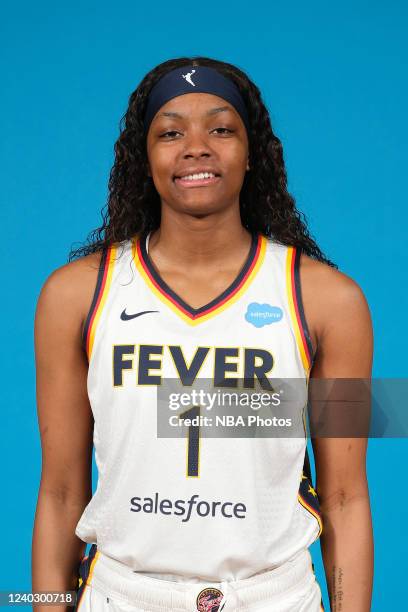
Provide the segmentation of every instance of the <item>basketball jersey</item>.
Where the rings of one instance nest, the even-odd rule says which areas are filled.
[[[318,500],[312,484],[306,449],[306,430],[298,437],[200,436],[200,427],[188,427],[184,436],[158,436],[158,426],[169,410],[157,400],[169,381],[179,381],[185,391],[201,380],[218,388],[233,390],[236,382],[251,387],[261,371],[264,379],[296,379],[302,383],[298,413],[304,424],[309,374],[313,362],[311,342],[302,306],[299,269],[300,249],[284,245],[255,232],[246,261],[235,280],[223,293],[201,308],[192,308],[166,284],[154,266],[148,252],[149,234],[114,244],[103,251],[93,300],[84,326],[83,340],[89,363],[87,388],[94,419],[94,444],[98,478],[97,489],[77,524],[76,535],[85,542],[96,543],[100,551],[141,573],[170,580],[240,580],[279,566],[318,539],[322,529]]]

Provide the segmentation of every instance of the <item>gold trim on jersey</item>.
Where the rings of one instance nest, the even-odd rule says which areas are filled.
[[[256,250],[252,259],[248,263],[248,270],[238,283],[234,282],[230,287],[231,291],[229,295],[227,295],[217,304],[217,300],[213,300],[214,305],[206,311],[201,312],[202,309],[195,309],[200,312],[193,313],[188,312],[174,297],[170,296],[164,287],[164,283],[158,283],[149,270],[143,260],[140,248],[140,242],[141,238],[137,237],[132,240],[132,248],[133,260],[137,269],[149,287],[158,298],[189,325],[194,326],[199,324],[212,318],[225,310],[239,299],[248,288],[262,265],[265,255],[267,243],[267,238],[259,233],[257,240]]]
[[[86,332],[86,350],[89,362],[91,358],[97,327],[108,295],[112,280],[115,261],[117,251],[117,247],[112,245],[107,250],[106,256],[104,259],[101,271],[100,283],[98,282],[94,298],[94,305],[91,312],[89,314],[89,321]]]

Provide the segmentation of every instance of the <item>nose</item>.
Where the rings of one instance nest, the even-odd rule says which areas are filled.
[[[212,154],[212,150],[210,144],[208,140],[209,135],[201,129],[193,129],[189,130],[189,134],[184,138],[184,148],[183,157],[187,159],[188,158],[210,157]]]

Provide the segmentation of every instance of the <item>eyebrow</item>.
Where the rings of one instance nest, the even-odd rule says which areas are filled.
[[[232,109],[231,108],[227,106],[222,106],[224,107],[220,107],[214,108],[209,110],[205,113],[207,116],[216,114],[220,112],[230,111]],[[185,115],[175,112],[162,112],[159,116],[170,117],[183,118]]]

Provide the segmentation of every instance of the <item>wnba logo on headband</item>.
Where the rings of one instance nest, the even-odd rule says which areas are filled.
[[[233,81],[222,74],[213,68],[206,66],[182,66],[171,71],[159,79],[159,80],[153,87],[148,97],[144,120],[144,129],[146,135],[154,117],[159,109],[168,101],[178,96],[193,92],[191,91],[194,86],[194,93],[208,93],[221,97],[231,104],[240,115],[247,130],[249,133],[249,122],[247,110],[244,101],[238,88]],[[194,75],[194,82],[192,78]]]
[[[192,70],[192,71],[186,74],[187,75],[182,74],[182,77],[186,79],[185,80],[193,86],[195,86],[191,79],[191,75],[195,73],[196,71],[197,70]]]

